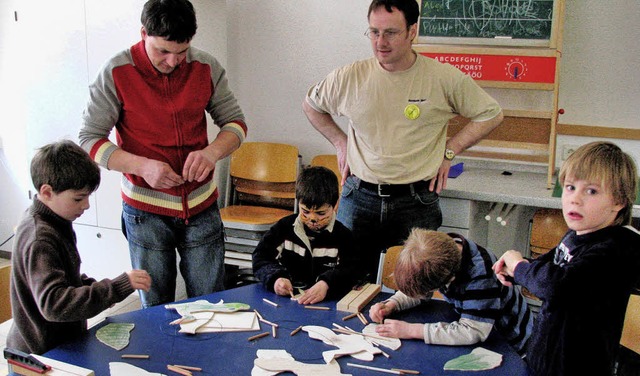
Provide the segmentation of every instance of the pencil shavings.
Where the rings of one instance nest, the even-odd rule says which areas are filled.
[[[498,353],[480,347],[473,349],[470,354],[466,354],[448,361],[445,364],[443,370],[476,371],[492,369],[498,367],[502,362],[502,355]]]
[[[129,323],[110,323],[97,330],[96,337],[99,341],[119,351],[126,347],[129,343],[130,337],[130,333],[136,325]]]

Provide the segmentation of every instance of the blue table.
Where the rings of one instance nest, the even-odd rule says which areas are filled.
[[[166,369],[167,364],[179,364],[201,367],[203,372],[193,373],[200,375],[230,375],[239,376],[250,375],[257,349],[285,349],[297,360],[306,363],[323,363],[322,352],[336,348],[310,338],[303,330],[291,337],[290,332],[301,325],[318,325],[332,328],[332,322],[360,331],[364,326],[357,318],[341,321],[348,313],[335,310],[336,301],[323,302],[317,305],[331,307],[330,311],[307,309],[286,297],[281,297],[267,291],[260,285],[254,284],[200,297],[212,302],[224,301],[246,303],[260,312],[265,319],[279,324],[276,338],[269,336],[253,341],[246,340],[252,335],[271,330],[269,325],[261,324],[261,331],[243,332],[209,333],[193,335],[178,333],[179,327],[168,323],[180,317],[175,311],[159,306],[110,317],[104,322],[91,329],[88,334],[76,341],[58,347],[48,352],[44,356],[94,370],[97,376],[109,375],[108,362],[127,362],[151,372],[159,372],[169,375],[175,374]],[[443,367],[446,361],[468,353],[477,346],[448,346],[428,345],[416,340],[403,340],[401,348],[396,351],[381,348],[391,356],[376,355],[373,362],[360,361],[348,356],[338,358],[342,372],[357,375],[383,375],[383,373],[346,366],[348,362],[389,369],[396,368],[419,370],[423,376],[445,374]],[[484,372],[470,372],[446,371],[446,375],[502,375],[515,376],[528,374],[525,363],[505,341],[501,336],[494,332],[481,346],[504,355],[501,367]],[[430,321],[452,321],[457,317],[448,303],[433,300],[421,306],[393,317],[415,322]],[[135,327],[131,334],[130,345],[121,351],[117,351],[96,340],[95,333],[98,328],[112,322],[134,323]],[[121,359],[121,354],[149,354],[150,359]],[[371,304],[386,299],[390,294],[380,293]],[[264,302],[263,297],[277,303],[280,307],[274,307]],[[368,312],[368,307],[362,312]]]

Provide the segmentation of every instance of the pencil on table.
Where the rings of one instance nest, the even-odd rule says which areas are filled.
[[[403,374],[411,374],[416,375],[420,374],[420,372],[415,370],[401,369],[396,368],[392,368],[392,370],[401,372]]]
[[[120,356],[122,357],[120,358],[137,359],[149,359],[150,356],[145,354],[124,354]]]
[[[262,299],[262,300],[267,303],[275,307],[276,307],[280,306],[278,304],[271,301],[265,298]]]
[[[290,336],[292,336],[298,333],[302,328],[302,326],[299,326],[290,333]]]
[[[269,335],[269,332],[265,332],[249,337],[248,340],[249,341],[255,340]]]
[[[189,366],[183,365],[173,365],[174,367],[178,367],[186,370],[193,371],[202,371],[202,368],[198,367]]]
[[[269,325],[273,327],[279,327],[279,325],[275,323],[269,321],[261,318],[259,318],[259,321]]]
[[[180,374],[184,376],[192,376],[192,372],[189,371],[185,369],[171,365],[167,365],[167,369],[168,369],[176,373]]]
[[[393,374],[401,375],[404,374],[400,371],[395,370],[369,366],[351,363],[347,363],[348,366],[364,369],[376,371]]]
[[[355,313],[350,314],[342,318],[342,321],[345,321],[357,316],[359,312],[355,312]]]
[[[313,306],[305,305],[304,307],[305,309],[322,310],[330,310],[330,308],[329,307],[319,306]]]

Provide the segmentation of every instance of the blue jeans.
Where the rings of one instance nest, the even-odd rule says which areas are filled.
[[[224,286],[224,247],[223,226],[217,204],[190,218],[186,221],[179,218],[158,215],[139,210],[123,202],[122,222],[123,231],[128,241],[132,266],[135,269],[144,269],[149,273],[152,279],[150,292],[139,291],[143,308],[175,301],[176,275],[176,248],[180,256],[179,268],[186,284],[188,298],[223,290]]]
[[[434,230],[438,229],[442,222],[442,215],[439,204],[439,195],[428,190],[428,184],[422,184],[421,188],[407,194],[388,197],[380,197],[377,192],[360,186],[360,179],[354,176],[349,176],[346,181],[342,191],[337,217],[339,221],[352,230],[356,242],[360,249],[364,273],[368,281],[375,281],[381,251],[393,246],[403,244],[412,228],[417,227]]]

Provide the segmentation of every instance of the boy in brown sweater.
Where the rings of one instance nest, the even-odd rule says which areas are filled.
[[[7,339],[7,347],[28,353],[41,354],[66,341],[81,335],[87,328],[87,319],[96,315],[114,304],[123,300],[136,289],[148,290],[151,284],[150,276],[143,270],[133,270],[111,279],[97,281],[80,273],[81,260],[76,245],[76,239],[72,224],[89,206],[88,200],[91,193],[96,190],[100,182],[100,170],[84,150],[69,140],[46,145],[38,150],[31,163],[31,178],[38,193],[17,227],[12,256],[11,300],[13,320]]]

